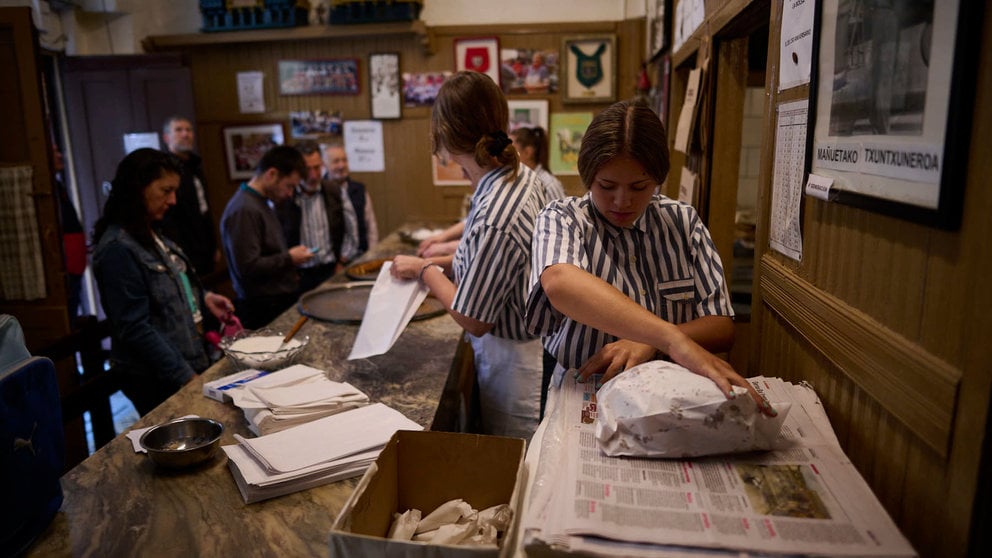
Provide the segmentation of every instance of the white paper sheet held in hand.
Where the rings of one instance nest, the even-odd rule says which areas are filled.
[[[363,318],[350,355],[347,359],[352,360],[382,354],[388,351],[398,338],[428,294],[428,290],[417,281],[397,279],[390,275],[391,262],[385,262],[382,267],[375,283],[371,290]]]

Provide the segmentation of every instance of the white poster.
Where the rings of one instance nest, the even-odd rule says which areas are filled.
[[[348,156],[350,170],[356,172],[384,172],[384,156],[382,122],[373,120],[364,121],[345,121],[344,126],[344,133],[345,149]]]
[[[810,82],[813,39],[813,32],[815,8],[815,0],[785,0],[783,8],[779,68],[779,91]]]
[[[237,84],[239,104],[240,113],[265,113],[265,108],[263,82],[264,72],[253,71],[255,72],[239,72],[237,75]]]

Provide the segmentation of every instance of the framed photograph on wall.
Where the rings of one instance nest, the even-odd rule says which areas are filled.
[[[299,60],[279,60],[278,65],[279,86],[281,95],[299,95],[316,94],[339,95],[358,95],[360,91],[360,83],[358,71],[359,63],[357,59],[347,59]]]
[[[832,181],[827,199],[900,218],[949,229],[958,227],[963,201],[977,58],[974,46],[980,33],[976,3],[959,0],[939,0],[915,3],[901,10],[882,7],[865,14],[857,3],[844,0],[823,0],[820,4],[820,27],[814,84],[811,88],[811,110],[814,120],[810,172]]]
[[[402,100],[400,90],[400,69],[398,53],[370,53],[369,58],[369,73],[371,116],[375,119],[396,119],[401,118],[401,112]]]
[[[661,55],[669,46],[669,31],[671,23],[671,0],[647,0],[646,26],[647,24],[646,59],[652,60]]]
[[[616,100],[616,40],[614,34],[565,37],[562,44],[563,68],[562,80],[563,86],[562,102],[593,102],[597,103],[612,102]]]
[[[454,39],[454,53],[457,71],[472,70],[489,75],[498,86],[500,82],[500,70],[499,41],[497,37],[477,37],[473,38],[460,38]]]
[[[559,87],[559,62],[560,56],[557,49],[513,49],[501,48],[500,53],[500,65],[501,85],[505,94],[510,95],[544,95],[557,92]]]
[[[548,125],[548,107],[549,105],[547,100],[509,100],[508,104],[510,120],[508,130],[512,132],[517,129],[523,127],[533,128],[534,127],[542,127],[546,134],[549,130]]]
[[[557,112],[550,117],[549,148],[549,165],[551,173],[555,175],[578,175],[577,163],[579,150],[583,135],[593,119],[593,113],[589,112],[573,113],[563,113]]]
[[[452,186],[471,185],[470,181],[463,174],[462,167],[452,160],[446,158],[444,159],[433,154],[431,157],[433,183],[438,186]]]
[[[278,123],[241,126],[231,126],[223,128],[225,154],[228,166],[229,177],[233,180],[239,180],[251,178],[262,155],[273,147],[284,143],[283,126]]]
[[[430,72],[426,73],[403,73],[403,99],[405,106],[410,107],[427,106],[431,106],[436,98],[440,88],[444,81],[453,74],[450,72]]]

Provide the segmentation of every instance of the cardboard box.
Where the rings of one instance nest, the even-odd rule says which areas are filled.
[[[521,506],[518,502],[525,487],[524,468],[525,443],[523,439],[460,433],[397,431],[358,484],[334,522],[330,536],[330,556],[349,557],[359,556],[448,557],[485,557],[510,556],[514,547]],[[393,541],[385,538],[394,515],[415,507],[427,514],[443,503],[460,497],[477,510],[508,503],[515,512],[511,526],[502,537],[500,550],[466,546],[431,545],[410,541]]]

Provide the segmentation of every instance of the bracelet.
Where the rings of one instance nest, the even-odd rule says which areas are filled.
[[[435,264],[431,262],[428,262],[423,265],[419,272],[418,277],[418,282],[424,284],[423,276],[426,271],[427,270],[432,267],[436,268],[443,273],[444,272],[443,268],[439,265]]]

